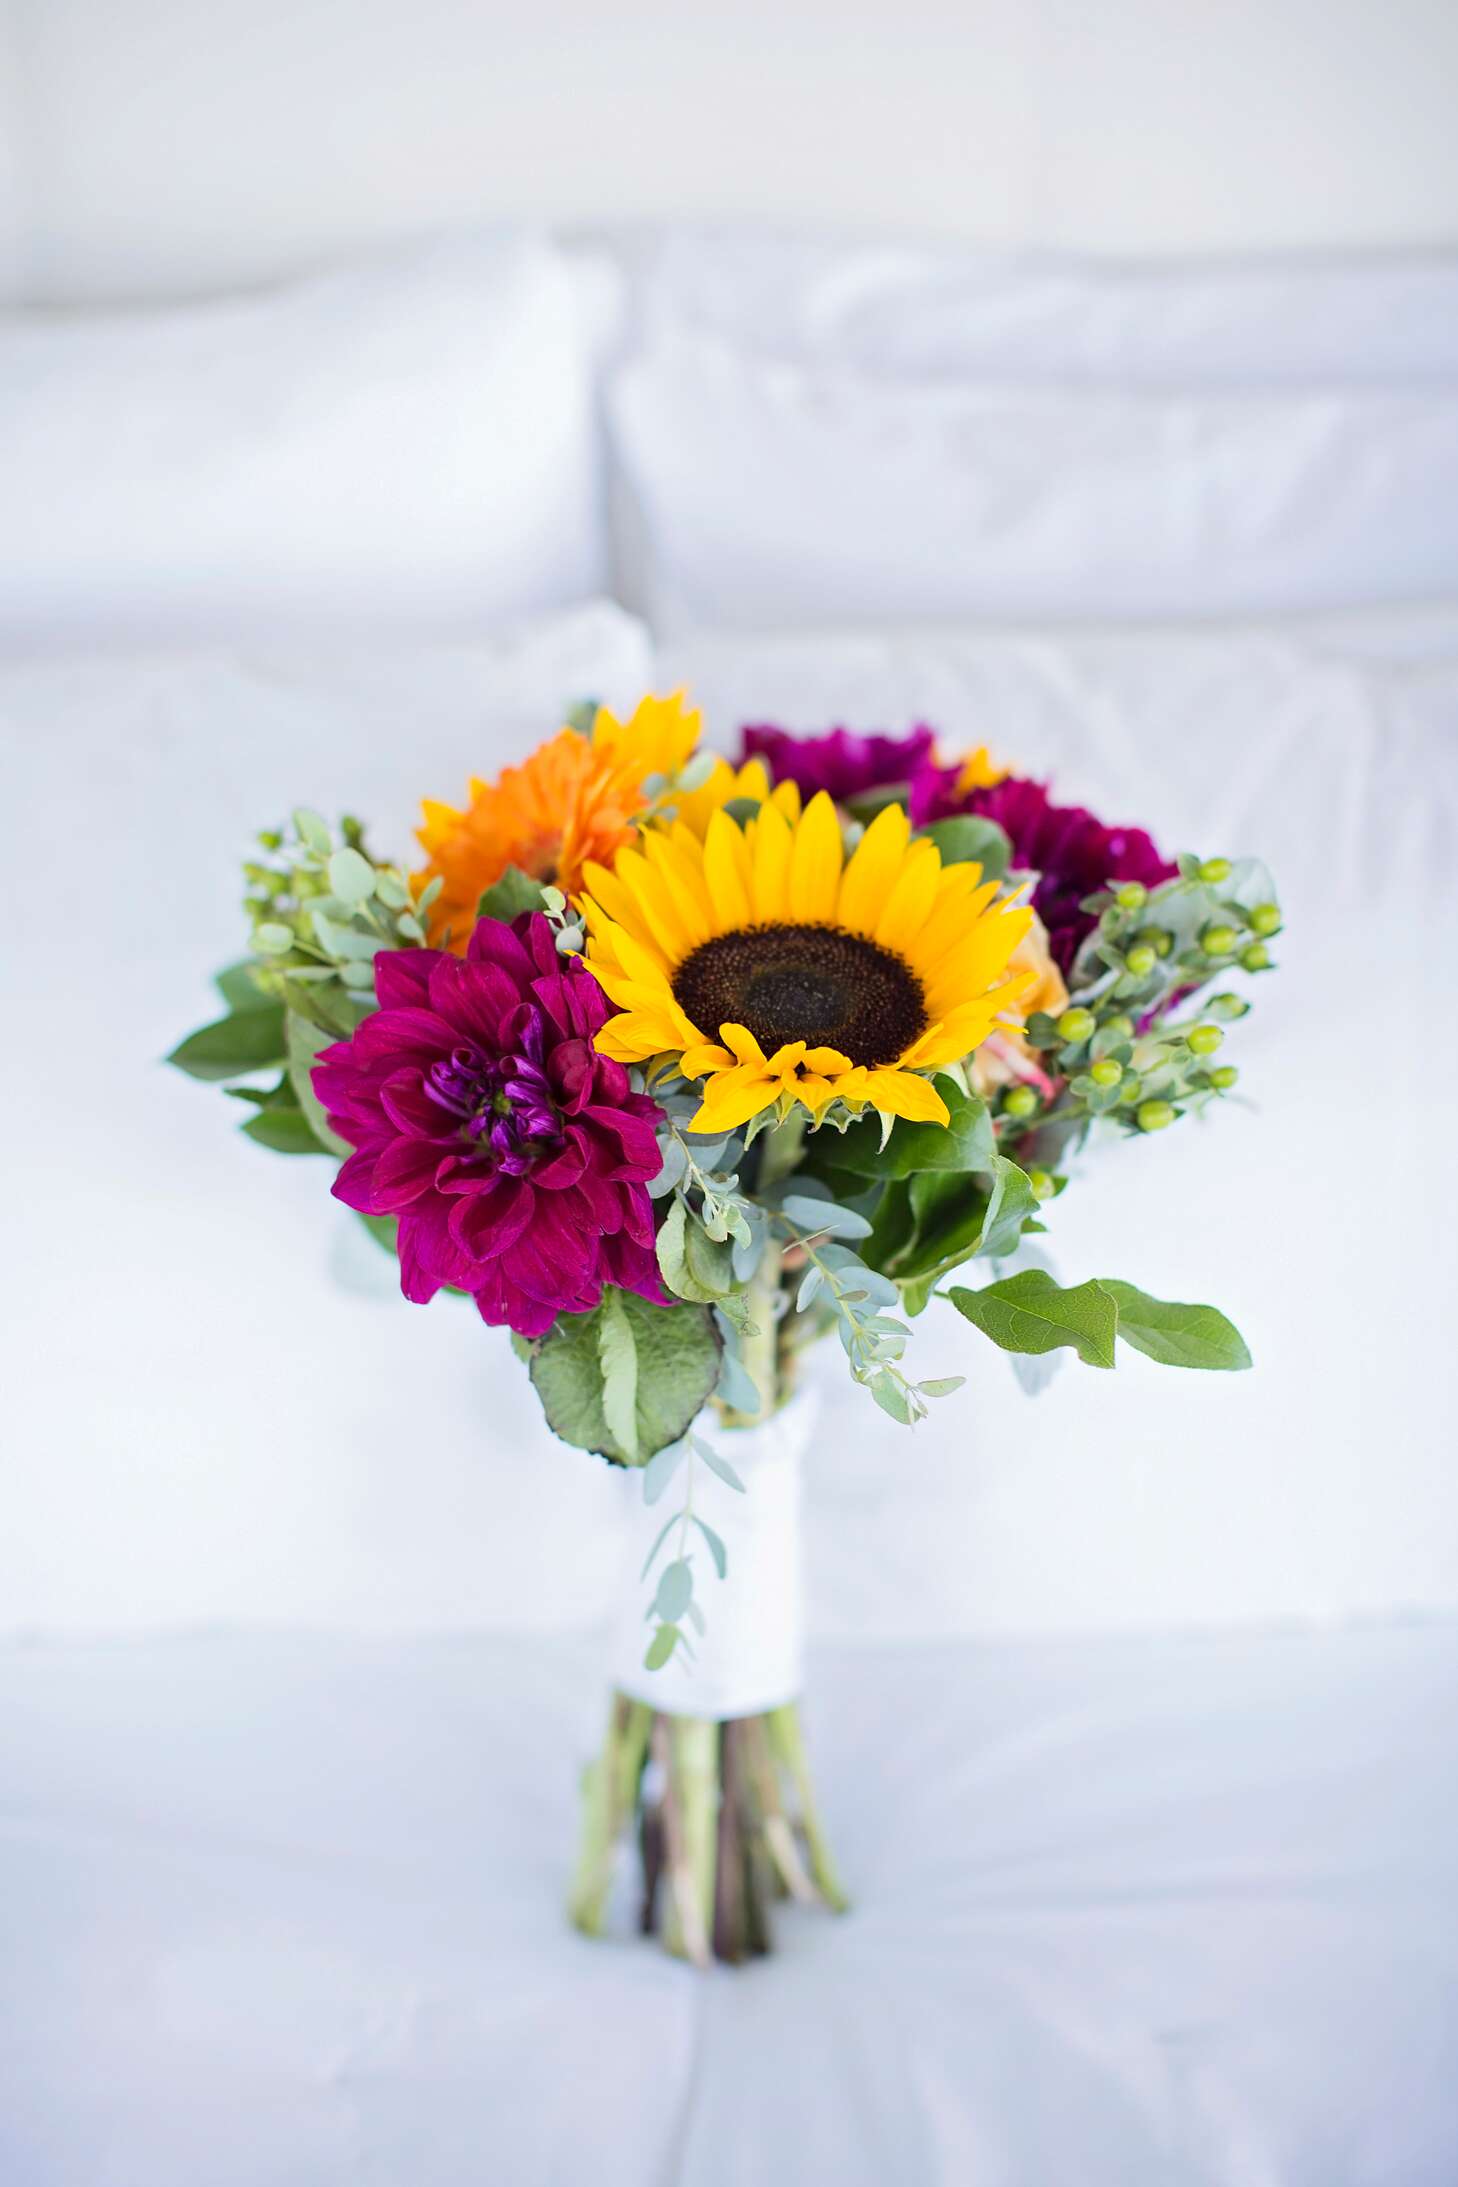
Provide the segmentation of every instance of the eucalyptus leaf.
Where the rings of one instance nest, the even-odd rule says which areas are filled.
[[[694,1450],[712,1472],[729,1487],[740,1494],[747,1493],[744,1482],[732,1464],[718,1451],[698,1436],[693,1436],[692,1441]]]
[[[695,1512],[691,1517],[706,1542],[721,1581],[727,1573],[728,1556],[724,1542],[717,1532]]]
[[[865,1217],[847,1208],[838,1207],[834,1202],[797,1194],[788,1196],[781,1202],[780,1211],[800,1232],[809,1234],[822,1233],[848,1240],[864,1239],[871,1235],[872,1225]]]
[[[650,1506],[659,1501],[674,1476],[688,1455],[688,1444],[683,1438],[655,1453],[643,1469],[643,1501]]]
[[[644,1657],[644,1668],[649,1671],[655,1671],[661,1668],[670,1660],[682,1636],[675,1625],[665,1624],[659,1626],[654,1633]]]
[[[693,1595],[693,1571],[685,1558],[676,1558],[665,1566],[660,1576],[653,1606],[654,1613],[667,1624],[674,1624],[683,1616]]]
[[[375,874],[370,862],[356,849],[346,847],[333,852],[328,861],[328,878],[331,891],[348,904],[361,905],[369,901],[375,890]]]

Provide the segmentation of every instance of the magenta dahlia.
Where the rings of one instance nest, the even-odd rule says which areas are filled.
[[[800,737],[774,725],[746,725],[742,731],[742,759],[764,758],[774,782],[795,781],[806,801],[823,789],[838,803],[852,802],[875,790],[914,783],[934,763],[935,731],[919,724],[903,735],[857,732],[839,726],[817,735]]]
[[[661,1301],[648,1183],[660,1169],[654,1101],[631,1091],[624,1066],[597,1053],[592,1040],[612,1009],[585,963],[558,954],[552,927],[540,913],[507,924],[484,917],[477,923],[464,958],[425,948],[382,952],[374,960],[378,1007],[347,1040],[322,1051],[311,1077],[334,1130],[356,1149],[344,1163],[332,1190],[346,1204],[369,1215],[397,1215],[402,1291],[410,1300],[425,1303],[445,1284],[471,1293],[484,1320],[532,1337],[545,1333],[557,1314],[593,1308],[609,1283]]]

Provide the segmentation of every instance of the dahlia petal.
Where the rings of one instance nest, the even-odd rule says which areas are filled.
[[[430,969],[439,952],[418,947],[377,952],[373,961],[376,998],[381,1009],[394,1009],[428,1005]]]
[[[411,1137],[447,1141],[455,1119],[426,1090],[420,1070],[412,1066],[392,1073],[379,1087],[378,1100],[382,1112],[398,1130]]]
[[[503,972],[520,988],[529,983],[536,968],[525,946],[508,923],[484,916],[475,923],[466,950],[466,962],[495,967]]]
[[[379,1214],[386,1212],[384,1205],[376,1201],[374,1178],[378,1149],[356,1151],[343,1162],[331,1188],[332,1194],[346,1205],[362,1213]]]
[[[433,1183],[443,1158],[443,1149],[433,1141],[401,1138],[392,1141],[380,1151],[375,1160],[373,1191],[377,1212],[388,1213],[402,1209],[421,1197]]]

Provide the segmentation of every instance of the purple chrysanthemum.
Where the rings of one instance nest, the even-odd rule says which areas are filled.
[[[956,768],[923,777],[912,803],[912,819],[916,825],[966,812],[994,820],[1010,838],[1013,866],[1039,875],[1032,900],[1048,932],[1053,956],[1064,974],[1068,973],[1080,944],[1097,920],[1079,908],[1081,900],[1115,882],[1136,880],[1151,888],[1177,876],[1178,867],[1164,859],[1144,829],[1107,827],[1086,809],[1052,804],[1046,786],[1032,779],[1009,776],[993,785],[957,792]]]
[[[374,958],[378,1007],[349,1039],[322,1051],[311,1076],[333,1128],[357,1150],[343,1164],[333,1190],[347,1205],[371,1215],[397,1215],[402,1291],[423,1303],[445,1284],[470,1292],[486,1322],[541,1336],[560,1312],[593,1308],[609,1283],[660,1301],[651,1204],[645,1187],[660,1169],[654,1101],[630,1091],[626,1069],[595,1051],[593,1037],[612,1009],[584,963],[558,954],[549,921],[534,913],[510,925],[484,917],[476,926],[464,958],[428,949],[385,951]]]
[[[911,783],[933,765],[935,731],[921,724],[902,735],[859,733],[839,726],[816,736],[800,737],[773,725],[746,725],[742,731],[742,759],[764,758],[775,782],[795,781],[806,800],[824,789],[837,804],[852,801],[874,790]]]

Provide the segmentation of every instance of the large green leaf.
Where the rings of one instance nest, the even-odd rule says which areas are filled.
[[[1039,1204],[1026,1173],[1009,1158],[999,1155],[992,1166],[993,1186],[977,1246],[978,1254],[996,1259],[1011,1256],[1020,1241],[1024,1222],[1036,1215]]]
[[[244,960],[224,968],[214,976],[214,985],[232,1013],[236,1013],[268,1007],[276,1000],[259,987],[254,976],[254,967],[251,960]]]
[[[981,816],[961,815],[928,824],[916,832],[936,843],[944,864],[974,861],[981,865],[985,880],[999,879],[1007,872],[1011,857],[1011,843],[1006,833],[996,822]]]
[[[334,1037],[291,1011],[286,1016],[285,1030],[288,1074],[300,1109],[321,1147],[341,1158],[352,1152],[349,1143],[332,1130],[324,1110],[312,1086],[311,1068],[318,1053],[333,1042]]]
[[[322,1155],[327,1151],[318,1141],[301,1110],[293,1107],[261,1110],[241,1127],[244,1134],[274,1152],[292,1155]]]
[[[1022,1353],[1042,1353],[1070,1345],[1087,1365],[1103,1368],[1114,1367],[1118,1309],[1114,1300],[1096,1279],[1070,1289],[1061,1289],[1044,1269],[1028,1269],[980,1290],[953,1288],[948,1295],[959,1311],[1002,1349]]]
[[[997,1153],[990,1115],[986,1103],[964,1091],[944,1074],[935,1083],[949,1110],[949,1125],[900,1121],[894,1125],[883,1150],[880,1119],[868,1116],[836,1138],[828,1134],[827,1158],[836,1168],[879,1179],[904,1179],[925,1171],[990,1171]]]
[[[210,1023],[187,1037],[165,1059],[199,1081],[221,1082],[282,1064],[285,1060],[284,1011],[279,1003],[263,1003]]]
[[[1118,1306],[1118,1337],[1160,1364],[1211,1371],[1240,1371],[1251,1367],[1251,1355],[1238,1329],[1221,1313],[1210,1305],[1159,1301],[1122,1280],[1103,1278],[1097,1280]]]
[[[618,1292],[608,1313],[621,1319],[607,1345],[617,1375],[623,1379],[622,1346],[630,1340],[635,1354],[634,1408],[637,1430],[635,1453],[611,1429],[606,1411],[601,1307],[587,1314],[563,1315],[537,1347],[529,1370],[550,1427],[563,1440],[621,1464],[642,1464],[683,1434],[715,1388],[719,1373],[721,1341],[710,1310],[690,1302],[661,1307],[630,1292]]]

